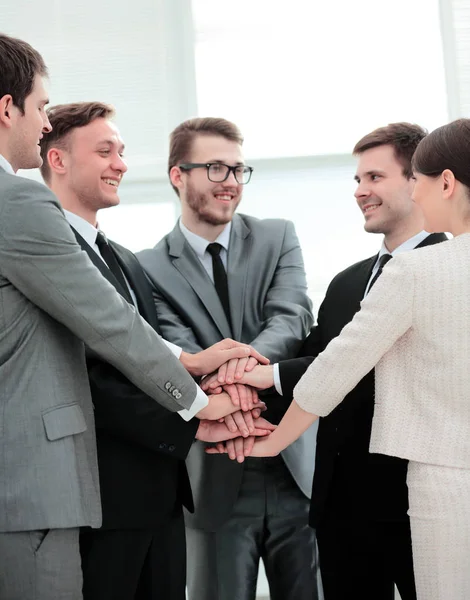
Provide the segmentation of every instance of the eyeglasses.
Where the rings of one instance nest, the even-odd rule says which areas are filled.
[[[205,168],[207,171],[207,176],[210,181],[216,183],[220,183],[226,181],[232,172],[237,182],[242,185],[249,183],[254,168],[243,165],[231,166],[221,163],[216,163],[187,163],[178,165],[181,170],[185,171],[189,171],[196,168]]]

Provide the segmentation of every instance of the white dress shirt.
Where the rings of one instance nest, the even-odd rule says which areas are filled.
[[[200,236],[192,232],[184,225],[180,218],[179,226],[182,233],[188,243],[194,251],[210,278],[212,282],[214,282],[212,257],[207,250],[207,248],[211,242]],[[221,245],[220,257],[226,271],[227,271],[228,258],[228,252],[231,228],[231,222],[229,222],[221,233],[213,243],[217,243]]]
[[[424,230],[406,241],[396,248],[393,252],[389,252],[385,245],[385,242],[383,242],[376,261],[373,268],[365,290],[364,299],[367,294],[372,280],[375,276],[379,268],[379,262],[382,255],[389,254],[393,257],[403,252],[411,250],[415,248],[430,234]],[[282,395],[282,388],[279,371],[279,364],[275,363],[273,366],[273,379],[275,388],[279,395]]]
[[[15,175],[15,173],[10,163],[0,154],[0,167],[2,167],[6,172],[10,174]]]
[[[83,218],[69,211],[64,210],[65,215],[69,223],[77,231],[100,258],[106,264],[100,253],[96,240],[99,229],[96,228]],[[183,409],[177,412],[183,419],[187,421],[194,417],[197,412],[208,405],[208,399],[206,394],[198,387],[196,397],[190,409]],[[178,360],[181,356],[182,348],[162,338],[161,339]],[[136,310],[138,310],[137,298],[124,273],[123,274],[124,278],[128,286]]]

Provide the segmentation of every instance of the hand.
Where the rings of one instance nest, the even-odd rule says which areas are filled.
[[[209,404],[197,413],[196,417],[200,419],[213,420],[217,420],[225,417],[237,411],[238,407],[234,405],[231,398],[225,391],[219,394],[214,394],[209,396]],[[264,410],[266,405],[262,402],[258,402],[252,406],[254,408]]]
[[[227,454],[231,460],[236,460],[240,463],[244,462],[246,456],[250,456],[256,437],[254,436],[250,436],[247,438],[239,437],[224,442],[220,442],[213,446],[209,447],[205,450],[207,454]]]
[[[248,437],[249,435],[253,435],[256,428],[264,428],[260,424],[262,422],[271,426],[271,424],[263,419],[260,422],[259,417],[261,413],[260,409],[252,409],[254,410],[242,411],[238,411],[226,416],[223,420],[230,431],[235,433],[239,433],[244,437]]]
[[[196,439],[206,442],[213,443],[231,439],[239,436],[239,431],[232,432],[228,428],[225,423],[221,423],[213,421],[202,420],[199,425],[196,435]],[[253,431],[253,437],[260,437],[268,434],[273,430],[274,426],[264,419],[261,418],[256,420],[256,426]]]
[[[238,407],[243,411],[248,411],[252,409],[254,405],[259,403],[257,391],[253,388],[240,384],[232,384],[230,385],[224,385],[221,390],[225,391],[230,397],[234,405]],[[218,392],[212,390],[213,394]]]
[[[196,376],[202,376],[211,373],[217,369],[223,364],[233,359],[254,357],[260,364],[268,364],[269,360],[260,354],[250,346],[227,338],[213,345],[209,348],[194,355],[184,352],[181,353],[180,360],[191,375]]]
[[[259,362],[253,357],[244,357],[246,358],[232,359],[219,367],[217,380],[221,384],[231,384],[235,381],[241,379],[245,371],[251,371]]]
[[[223,384],[230,383],[229,379],[233,381],[233,379],[241,379],[245,373],[251,372],[259,363],[253,356],[247,359],[234,359],[223,365],[216,371],[206,376],[201,383],[201,388],[205,391],[209,389],[214,393],[220,393]]]
[[[251,386],[255,388],[264,390],[274,385],[274,369],[272,365],[256,365],[249,373],[246,370],[239,382]],[[213,383],[212,377],[210,383]]]

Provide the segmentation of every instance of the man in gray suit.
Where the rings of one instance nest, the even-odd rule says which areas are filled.
[[[118,369],[149,396],[173,412],[178,411],[188,419],[208,402],[182,364],[178,362],[156,333],[115,290],[80,249],[54,195],[43,185],[14,175],[19,168],[35,168],[41,165],[39,141],[51,128],[45,110],[48,101],[44,85],[47,69],[41,56],[24,41],[0,35],[0,260],[0,418],[2,467],[0,471],[0,598],[7,600],[78,600],[82,597],[78,533],[79,526],[99,527],[101,515],[92,404],[85,363],[84,344]],[[198,414],[216,419],[229,405],[229,398],[212,403]],[[212,354],[208,363],[217,368],[227,357]],[[227,351],[241,356],[252,351],[245,347]],[[208,367],[198,366],[192,373],[201,375]]]
[[[292,223],[278,219],[260,220],[244,215],[234,215],[242,196],[243,185],[249,182],[252,169],[244,164],[241,134],[235,125],[222,119],[191,119],[177,127],[171,135],[169,166],[170,181],[181,201],[182,216],[176,226],[154,249],[137,254],[154,287],[157,313],[164,337],[190,351],[199,351],[228,335],[251,344],[273,361],[294,357],[313,322],[300,247]],[[259,460],[248,459],[242,464],[231,462],[224,457],[205,454],[204,444],[195,442],[188,457],[188,466],[195,499],[195,515],[187,515],[188,585],[190,600],[249,600],[254,597],[260,557],[264,561],[273,600],[310,600],[317,598],[315,538],[308,526],[308,512],[314,451],[314,436],[307,437],[282,458]],[[241,359],[223,366],[219,376],[233,386],[246,369],[252,369],[254,361]],[[282,415],[281,404],[267,396],[267,419],[276,422]]]

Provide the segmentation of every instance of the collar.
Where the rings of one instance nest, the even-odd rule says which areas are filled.
[[[11,165],[6,159],[7,158],[3,157],[0,153],[0,167],[2,167],[6,172],[10,174],[15,175],[15,173]]]
[[[87,221],[81,217],[69,211],[64,209],[65,216],[70,225],[76,230],[91,247],[95,246],[98,229],[92,225]]]
[[[392,252],[387,249],[383,241],[378,257],[378,261],[383,254],[389,254],[393,257],[403,252],[413,249],[423,241],[427,237],[431,234],[423,230],[419,233],[405,241]]]
[[[203,260],[209,242],[204,238],[190,231],[182,222],[180,217],[179,221],[179,225],[181,232],[198,257]],[[218,243],[228,252],[232,222],[229,222],[221,233],[214,242]]]

